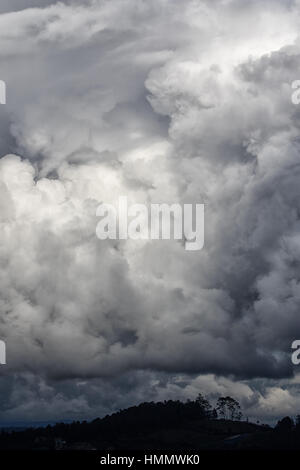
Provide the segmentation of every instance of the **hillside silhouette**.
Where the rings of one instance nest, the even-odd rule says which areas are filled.
[[[214,409],[205,397],[199,395],[195,401],[188,400],[184,403],[180,401],[148,402],[122,410],[103,418],[98,418],[90,422],[74,422],[70,424],[61,423],[51,426],[15,431],[2,430],[0,437],[0,450],[93,450],[108,451],[131,450],[164,450],[168,451],[229,449],[234,450],[300,449],[300,418],[295,421],[288,417],[283,418],[273,429],[266,425],[256,424],[243,420],[239,403],[231,397],[220,397]]]

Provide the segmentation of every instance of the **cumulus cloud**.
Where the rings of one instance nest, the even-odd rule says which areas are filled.
[[[187,1],[114,1],[29,2],[27,9],[21,1],[3,7],[0,15],[1,71],[8,87],[8,105],[1,110],[0,215],[1,338],[7,341],[8,365],[0,370],[6,397],[2,406],[4,419],[68,416],[94,416],[141,400],[174,397],[189,398],[201,390],[212,396],[229,393],[239,398],[249,415],[270,418],[287,412],[283,397],[288,400],[290,412],[295,412],[299,402],[290,359],[290,346],[300,328],[299,311],[300,297],[298,256],[299,252],[299,111],[291,102],[291,84],[297,77],[300,52],[298,36],[299,2]],[[197,202],[206,204],[205,248],[200,252],[187,253],[180,243],[169,241],[101,241],[96,238],[96,208],[101,202],[114,203],[125,194],[131,202]]]

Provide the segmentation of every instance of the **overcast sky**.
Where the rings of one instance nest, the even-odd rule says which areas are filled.
[[[300,138],[300,108],[291,103],[291,82],[300,78],[299,1],[195,0],[102,0],[88,1],[0,0],[0,78],[7,83],[7,105],[0,105],[0,336],[7,344],[7,366],[0,366],[0,420],[88,419],[143,401],[173,398],[192,399],[200,392],[213,398],[227,393],[240,400],[246,416],[268,421],[283,415],[300,413],[300,376],[291,362],[291,342],[300,338]],[[126,194],[130,202],[205,203],[205,249],[188,253],[180,242],[171,241],[99,241],[96,236],[96,209],[100,202],[113,203]]]

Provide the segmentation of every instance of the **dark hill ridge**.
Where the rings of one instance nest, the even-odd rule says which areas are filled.
[[[184,403],[177,401],[166,401],[162,403],[143,403],[91,422],[74,422],[70,424],[59,423],[53,426],[38,428],[32,428],[19,432],[9,432],[2,431],[0,435],[0,450],[7,449],[49,449],[66,450],[70,449],[111,451],[116,450],[162,450],[169,451],[227,449],[291,449],[300,448],[300,426],[294,424],[290,418],[284,418],[274,429],[264,425],[260,425],[242,421],[238,403],[229,397],[221,397],[218,401],[216,409],[213,409],[207,400],[199,394],[197,400]],[[233,419],[236,415],[239,419]]]

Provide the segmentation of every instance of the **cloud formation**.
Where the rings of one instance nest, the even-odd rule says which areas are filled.
[[[8,366],[0,371],[6,398],[1,406],[4,419],[68,416],[72,412],[84,417],[148,399],[168,398],[171,394],[187,398],[201,389],[214,397],[221,389],[238,397],[251,415],[270,418],[287,412],[283,397],[288,397],[290,413],[298,407],[297,388],[290,359],[290,346],[300,328],[299,238],[299,110],[291,102],[291,83],[297,78],[300,53],[298,34],[299,1],[253,2],[222,1],[119,0],[105,1],[32,2],[26,10],[23,2],[3,3],[0,19],[1,72],[8,88],[8,106],[1,108],[0,215],[1,339],[7,340]],[[100,202],[113,203],[124,194],[131,202],[206,203],[205,249],[188,254],[180,243],[169,241],[101,241],[96,238],[96,208]]]

